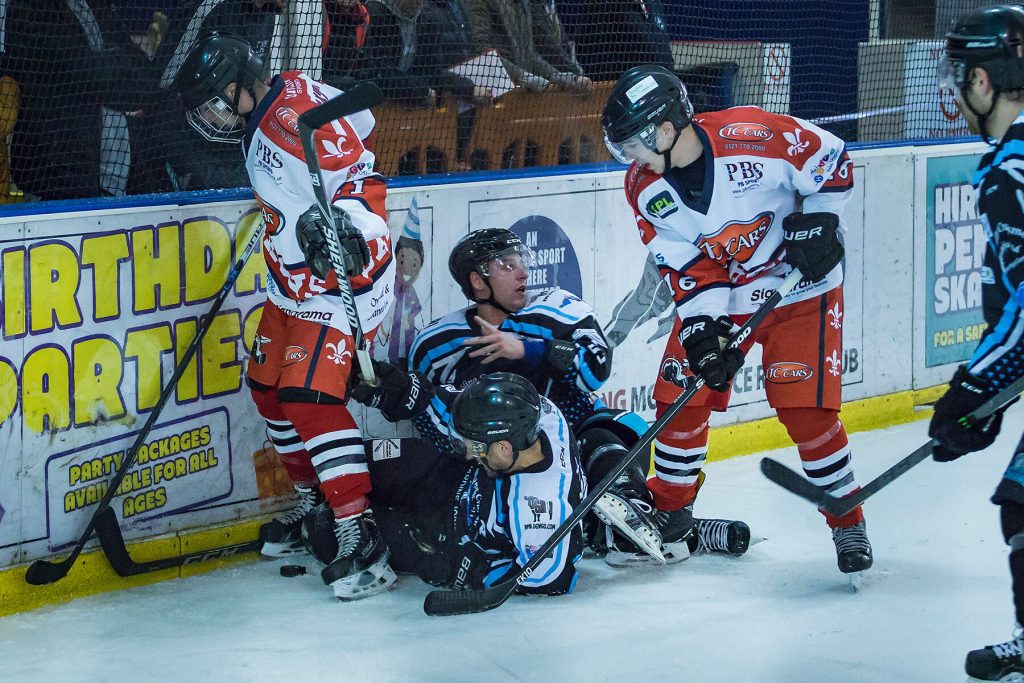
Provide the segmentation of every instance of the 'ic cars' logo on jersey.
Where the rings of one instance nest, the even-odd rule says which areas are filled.
[[[303,347],[291,345],[286,347],[284,351],[284,356],[282,365],[286,367],[298,362],[302,361],[308,356],[308,352]]]
[[[296,134],[299,134],[298,121],[298,116],[291,108],[285,107],[279,107],[275,113],[275,115],[279,123],[286,129]]]
[[[733,222],[725,224],[716,234],[704,236],[698,245],[710,258],[720,263],[724,264],[731,260],[741,264],[745,263],[751,258],[770,228],[774,217],[774,212],[767,211],[759,214],[751,220],[744,222]]]
[[[647,202],[647,209],[650,214],[660,219],[667,217],[678,210],[678,206],[668,190],[659,193]]]
[[[719,131],[719,136],[726,139],[737,141],[767,141],[774,137],[774,132],[768,127],[762,124],[756,123],[734,123],[723,127]]]
[[[795,362],[777,362],[765,368],[765,380],[774,384],[785,384],[799,382],[809,379],[815,374],[809,366]]]

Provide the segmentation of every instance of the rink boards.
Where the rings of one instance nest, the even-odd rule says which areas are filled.
[[[0,482],[0,572],[0,615],[77,595],[179,575],[176,569],[128,581],[114,576],[100,555],[88,555],[63,583],[43,589],[23,584],[24,563],[73,546],[161,390],[159,376],[167,377],[221,286],[230,263],[259,218],[254,202],[245,193],[165,197],[109,210],[79,206],[65,212],[0,216]],[[928,401],[956,363],[966,360],[980,332],[980,268],[984,242],[969,180],[982,146],[968,144],[870,149],[854,151],[855,194],[846,215],[847,275],[843,354],[830,360],[826,369],[843,375],[846,424],[857,430],[915,418],[915,405]],[[566,175],[502,175],[480,181],[437,184],[395,183],[388,200],[391,227],[399,258],[398,302],[375,340],[374,356],[395,360],[405,356],[414,330],[465,302],[447,272],[447,254],[469,227],[507,227],[519,234],[538,256],[530,288],[562,287],[592,303],[605,333],[616,342],[614,373],[599,393],[606,404],[652,416],[651,388],[674,313],[650,270],[621,188],[623,170],[602,168]],[[262,258],[250,260],[113,501],[125,536],[144,560],[255,538],[256,520],[286,504],[289,487],[244,387],[244,369],[265,291]],[[711,459],[788,444],[764,399],[765,372],[756,347],[736,380],[730,413],[716,416]],[[368,411],[359,415],[375,458],[401,457],[401,437],[413,434],[408,426],[392,426]]]

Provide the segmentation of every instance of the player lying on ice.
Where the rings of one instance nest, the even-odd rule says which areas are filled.
[[[586,493],[586,479],[581,465],[579,448],[565,417],[551,401],[539,395],[531,383],[521,376],[504,372],[484,374],[460,391],[450,386],[433,387],[420,373],[407,373],[392,364],[373,362],[381,384],[373,388],[360,380],[350,392],[353,399],[378,408],[389,421],[412,419],[422,433],[428,434],[440,447],[423,451],[424,462],[407,462],[394,467],[387,460],[377,461],[385,484],[373,495],[378,524],[391,549],[391,565],[396,571],[414,573],[433,585],[460,588],[479,588],[497,583],[524,563],[573,510]],[[572,591],[578,576],[575,566],[583,551],[583,529],[578,525],[520,587],[520,592],[556,595]],[[337,553],[329,507],[321,504],[304,520],[303,537],[311,554],[324,562]]]

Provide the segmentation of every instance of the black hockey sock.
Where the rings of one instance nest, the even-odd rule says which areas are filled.
[[[1018,624],[1024,624],[1024,506],[1013,502],[1005,502],[1000,505],[1002,531],[1006,542],[1011,548],[1009,559],[1014,605]]]

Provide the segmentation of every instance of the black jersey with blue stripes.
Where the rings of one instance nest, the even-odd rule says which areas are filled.
[[[418,333],[409,355],[409,369],[424,373],[432,383],[460,386],[484,373],[503,371],[514,372],[528,378],[541,394],[551,399],[561,410],[574,428],[602,405],[594,393],[610,375],[612,353],[592,308],[573,294],[556,288],[537,295],[521,310],[508,316],[498,328],[523,337],[527,357],[519,360],[499,359],[484,366],[479,358],[471,358],[468,353],[474,348],[465,345],[465,341],[480,335],[481,331],[474,319],[476,306],[461,309],[434,321]],[[552,340],[570,341],[577,347],[570,363],[556,364],[548,358]]]
[[[1024,374],[1024,250],[1024,115],[1020,115],[998,144],[983,157],[973,182],[976,192],[979,213],[988,242],[982,273],[983,308],[988,327],[969,363],[969,370],[974,374],[988,379],[996,390],[1002,389]]]
[[[543,456],[540,461],[510,475],[491,477],[482,466],[474,467],[469,480],[459,487],[454,513],[459,517],[458,527],[466,532],[459,545],[472,544],[476,548],[465,556],[482,557],[486,565],[482,573],[483,585],[488,586],[501,582],[524,565],[534,553],[568,517],[586,494],[587,484],[575,439],[564,416],[550,400],[542,398],[539,439]],[[522,593],[563,594],[572,590],[578,577],[575,565],[581,556],[583,545],[581,525],[577,526],[519,588]],[[449,385],[438,387],[428,410],[417,420],[417,428],[434,432],[435,437],[449,434],[451,425],[450,408],[459,391]]]

